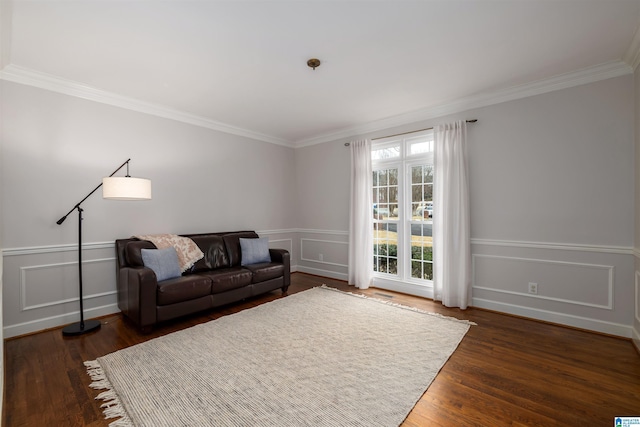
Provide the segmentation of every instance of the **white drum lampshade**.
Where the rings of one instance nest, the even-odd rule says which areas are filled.
[[[151,187],[151,182],[149,179],[128,177],[107,177],[102,180],[103,194],[103,199],[126,200],[149,200],[152,198]]]

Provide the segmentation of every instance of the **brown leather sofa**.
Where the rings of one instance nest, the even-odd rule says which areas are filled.
[[[120,239],[115,241],[116,250],[118,305],[123,314],[132,321],[144,332],[149,332],[156,323],[241,300],[278,289],[286,293],[290,283],[290,253],[282,249],[269,249],[272,262],[241,266],[242,253],[239,238],[259,238],[254,231],[230,232],[182,235],[193,240],[204,254],[203,258],[196,262],[193,267],[179,277],[158,282],[154,271],[143,266],[141,249],[155,249],[155,245],[149,241],[134,238]]]

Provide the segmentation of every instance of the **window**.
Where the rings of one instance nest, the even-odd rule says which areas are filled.
[[[396,137],[392,137],[377,141],[372,148],[373,180],[373,232],[374,276],[383,279],[406,281],[421,285],[430,285],[433,278],[433,255],[432,232],[433,210],[433,131],[425,131]]]

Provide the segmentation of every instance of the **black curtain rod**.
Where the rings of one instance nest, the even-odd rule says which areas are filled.
[[[428,127],[430,128],[426,128],[412,131],[395,134],[381,137],[373,138],[372,137],[372,141],[387,138],[409,134],[433,129],[433,127]],[[467,122],[465,123],[474,123],[478,121],[477,119],[470,119],[465,121]]]

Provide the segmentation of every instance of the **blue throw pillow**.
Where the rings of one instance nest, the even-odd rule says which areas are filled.
[[[272,262],[269,251],[269,244],[268,237],[263,238],[239,238],[241,249],[241,264],[242,266],[251,264]]]
[[[158,249],[141,249],[141,254],[144,266],[152,269],[156,273],[157,281],[161,281],[181,276],[181,273],[177,253],[174,247],[168,247],[170,248]]]

